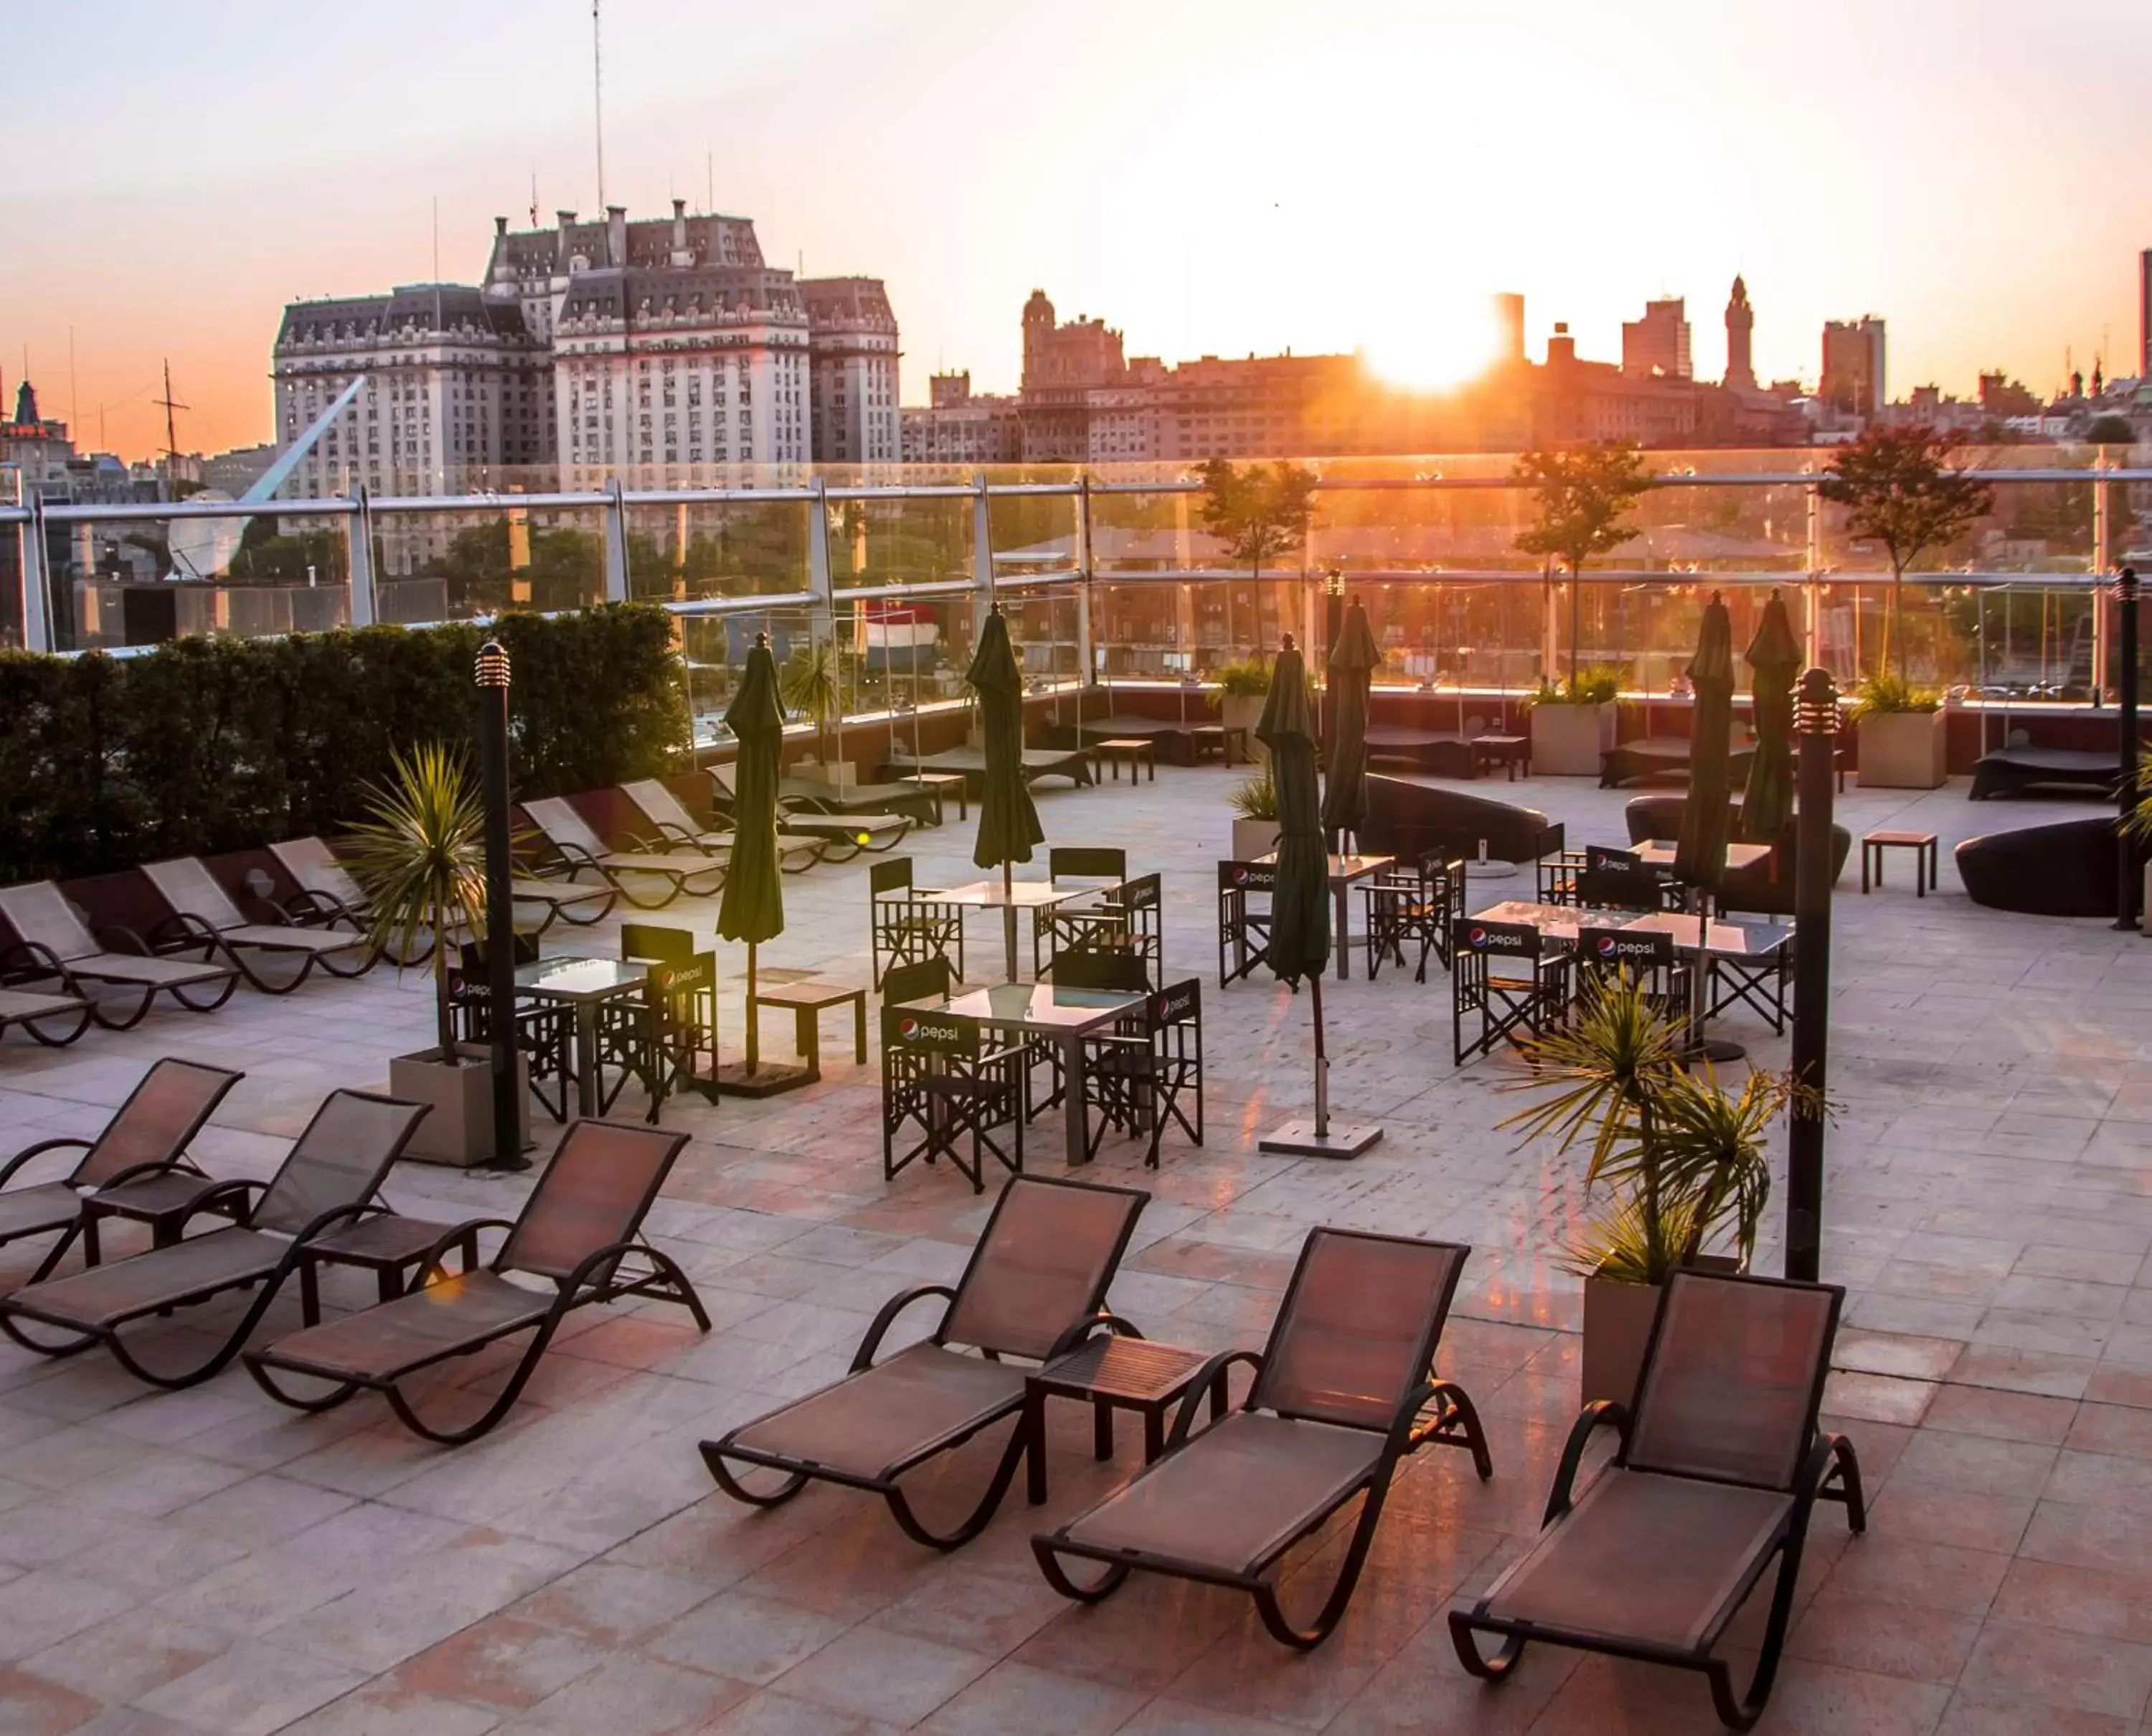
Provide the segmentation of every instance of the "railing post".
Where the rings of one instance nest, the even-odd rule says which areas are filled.
[[[604,600],[609,602],[625,602],[631,596],[624,505],[620,481],[617,475],[609,480],[603,513],[604,576]]]
[[[1096,681],[1098,674],[1093,638],[1092,591],[1093,571],[1090,490],[1088,472],[1079,477],[1077,537],[1077,657],[1079,686],[1087,686]]]
[[[2092,605],[2093,646],[2091,681],[2094,706],[2104,703],[2110,638],[2105,588],[2099,579],[2113,569],[2109,487],[2101,474],[2108,468],[2104,447],[2096,452],[2094,487],[2094,546],[2092,570],[2095,581]]]
[[[972,575],[975,636],[982,630],[994,600],[994,593],[990,504],[987,475],[983,470],[977,472],[972,511]]]
[[[1821,579],[1823,569],[1821,499],[1813,482],[1805,488],[1805,525],[1804,561],[1805,622],[1804,636],[1804,667],[1823,667],[1822,601]]]
[[[25,487],[30,518],[20,525],[20,569],[23,632],[26,650],[48,652],[57,650],[52,617],[52,594],[47,564],[47,531],[42,499]]]
[[[1789,1072],[1804,1093],[1794,1104],[1789,1120],[1786,1213],[1784,1236],[1784,1275],[1810,1282],[1820,1277],[1826,1126],[1832,880],[1831,841],[1838,707],[1836,688],[1825,669],[1813,666],[1802,678],[1796,712],[1798,758],[1794,877],[1796,946]]]
[[[353,511],[347,520],[348,604],[348,623],[354,628],[376,624],[378,618],[375,571],[373,565],[369,496],[366,485],[360,481],[352,492]]]

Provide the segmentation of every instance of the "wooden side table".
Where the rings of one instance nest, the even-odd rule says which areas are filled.
[[[1528,736],[1498,735],[1490,734],[1473,738],[1469,746],[1475,770],[1488,770],[1498,764],[1505,769],[1508,781],[1515,782],[1518,767],[1520,762],[1528,777],[1530,772],[1530,741]]]
[[[1862,840],[1862,894],[1866,895],[1870,890],[1871,865],[1874,886],[1880,888],[1883,883],[1884,850],[1893,848],[1911,850],[1915,855],[1916,896],[1925,896],[1926,891],[1937,889],[1938,842],[1935,834],[1895,830],[1880,830],[1865,835]]]
[[[1044,1405],[1048,1398],[1063,1397],[1090,1401],[1094,1410],[1094,1454],[1101,1461],[1110,1459],[1114,1450],[1113,1411],[1117,1409],[1135,1411],[1143,1419],[1145,1464],[1155,1462],[1164,1451],[1165,1414],[1175,1404],[1194,1401],[1193,1382],[1210,1358],[1201,1352],[1134,1337],[1101,1333],[1027,1377],[1026,1421],[1034,1449],[1028,1456],[1028,1498],[1033,1505],[1042,1504],[1048,1495],[1044,1443]],[[1226,1395],[1222,1382],[1211,1390],[1211,1411],[1214,1420],[1224,1414]]]
[[[1246,728],[1217,723],[1195,725],[1191,729],[1192,758],[1199,762],[1215,749],[1222,764],[1228,767],[1248,762],[1249,755]]]
[[[318,1319],[318,1276],[321,1266],[339,1264],[375,1272],[379,1301],[397,1300],[420,1275],[424,1258],[454,1226],[381,1211],[306,1244],[300,1248],[302,1313],[309,1322]],[[472,1226],[457,1241],[468,1271],[478,1264],[477,1231]]]
[[[949,795],[953,794],[958,805],[960,820],[968,818],[967,777],[962,773],[921,772],[902,775],[897,781],[917,784],[934,799],[936,826],[942,825],[945,803]]]
[[[796,982],[774,983],[759,987],[752,1011],[757,1017],[764,1007],[788,1008],[794,1013],[796,1049],[812,1074],[820,1076],[819,1017],[823,1011],[850,1003],[853,1010],[856,1060],[863,1063],[867,1058],[866,990],[860,987],[809,980]]]
[[[1106,738],[1092,744],[1095,754],[1110,767],[1112,778],[1118,782],[1121,764],[1128,764],[1132,787],[1136,781],[1139,767],[1148,769],[1150,781],[1155,782],[1155,745],[1150,739],[1131,738]]]

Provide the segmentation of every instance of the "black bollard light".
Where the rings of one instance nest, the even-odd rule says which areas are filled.
[[[494,1168],[517,1170],[529,1166],[521,1154],[521,1129],[515,1045],[515,946],[509,784],[508,706],[510,667],[508,655],[497,641],[485,642],[476,659],[482,805],[484,809],[486,898],[485,958],[489,1003]]]
[[[1821,1215],[1824,1175],[1833,861],[1832,819],[1839,717],[1837,690],[1827,670],[1812,667],[1802,678],[1796,708],[1795,732],[1798,750],[1794,906],[1794,1002],[1792,1021],[1790,1073],[1804,1091],[1792,1109],[1789,1128],[1787,1212],[1784,1236],[1784,1276],[1814,1282],[1820,1276]]]
[[[2123,825],[2117,829],[2117,930],[2138,928],[2139,881],[2135,841],[2126,827],[2138,800],[2138,684],[2139,581],[2134,567],[2124,564],[2118,571],[2114,591],[2117,598],[2119,773],[2117,798]]]

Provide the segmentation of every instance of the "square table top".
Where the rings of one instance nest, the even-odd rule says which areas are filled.
[[[1770,854],[1771,845],[1729,840],[1726,845],[1725,865],[1728,870],[1741,871],[1765,860]],[[1670,867],[1675,863],[1678,845],[1675,841],[1653,840],[1633,846],[1638,861],[1652,866]]]
[[[540,960],[517,967],[514,977],[518,993],[571,1003],[611,998],[640,988],[647,978],[649,966],[646,961],[563,956]]]
[[[1102,882],[1085,882],[1016,880],[1005,887],[1000,881],[982,880],[951,888],[932,890],[917,889],[914,895],[922,900],[976,908],[1033,908],[1052,905],[1094,892]]]
[[[1332,885],[1348,885],[1358,880],[1368,877],[1393,865],[1396,859],[1391,855],[1331,854],[1327,859],[1327,876]],[[1256,859],[1261,864],[1275,865],[1277,853],[1274,850]]]
[[[1114,1021],[1140,1008],[1148,997],[1145,993],[1059,987],[1051,983],[1011,983],[992,985],[952,996],[904,1004],[926,1007],[1002,1028],[1045,1034],[1077,1035]]]
[[[1713,919],[1709,925],[1703,946],[1708,955],[1736,957],[1766,957],[1779,952],[1792,940],[1794,931],[1790,926],[1765,922],[1747,923]],[[1664,912],[1639,916],[1620,926],[1637,930],[1664,931],[1673,936],[1678,947],[1690,950],[1697,946],[1698,918],[1692,915]]]

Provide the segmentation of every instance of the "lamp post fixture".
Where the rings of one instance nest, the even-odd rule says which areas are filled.
[[[510,657],[497,641],[489,640],[481,647],[475,662],[482,800],[485,815],[486,934],[485,949],[488,986],[494,1168],[517,1170],[529,1166],[521,1155],[520,1121],[514,1041],[515,939],[509,809],[508,697],[510,678]]]
[[[1325,613],[1325,632],[1322,718],[1322,747],[1326,762],[1332,747],[1336,725],[1335,703],[1328,666],[1341,633],[1345,582],[1342,569],[1333,565],[1324,571],[1322,580]]]
[[[2139,579],[2134,566],[2124,565],[2118,571],[2114,587],[2117,601],[2118,709],[2119,773],[2117,797],[2121,821],[2127,825],[2138,796],[2139,621]],[[2139,927],[2139,879],[2136,843],[2129,832],[2118,827],[2117,930],[2129,930]]]
[[[1796,933],[1790,1073],[1804,1090],[1793,1104],[1789,1129],[1787,1214],[1784,1236],[1784,1276],[1814,1282],[1820,1276],[1829,1016],[1830,926],[1833,871],[1832,823],[1839,694],[1827,670],[1809,669],[1799,684],[1795,716],[1798,764],[1794,905]]]

